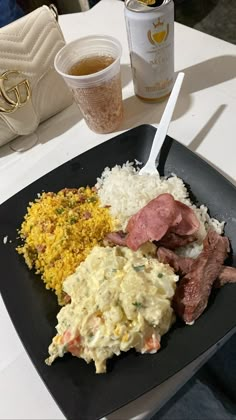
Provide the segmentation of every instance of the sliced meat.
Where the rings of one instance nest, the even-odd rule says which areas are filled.
[[[223,266],[221,271],[219,274],[219,275],[214,284],[214,287],[218,288],[228,283],[236,283],[236,268],[234,267]]]
[[[173,232],[171,232],[169,231],[161,239],[158,243],[159,245],[173,250],[179,247],[181,247],[193,242],[196,240],[196,236],[194,235],[185,236],[181,236]]]
[[[163,247],[159,247],[157,251],[157,257],[159,261],[165,264],[169,264],[174,270],[177,274],[184,275],[191,270],[191,267],[195,259],[184,257],[179,256],[176,254],[171,250]]]
[[[180,256],[171,250],[163,247],[159,247],[157,251],[157,257],[159,261],[165,264],[169,264],[174,270],[178,275],[182,276],[188,273],[191,269],[195,259]],[[219,274],[217,278],[214,283],[214,287],[219,288],[228,283],[236,283],[236,267],[222,266]]]
[[[177,247],[182,246],[194,241],[196,239],[195,234],[199,228],[199,221],[191,208],[176,200],[174,198],[171,194],[166,193],[160,195],[151,201],[138,212],[130,218],[126,230],[128,232],[127,241],[127,246],[135,251],[144,243],[148,241],[157,241],[162,240],[161,245],[174,249]]]
[[[176,209],[175,201],[172,195],[167,193],[160,195],[156,198],[152,200],[137,213],[130,218],[126,229],[128,233],[126,243],[128,247],[135,251],[144,243],[148,241],[160,240],[166,233],[171,225],[174,225],[180,221],[180,213]]]
[[[139,216],[140,211],[138,212],[129,218],[128,223],[126,229],[127,232],[131,232],[134,228],[135,230],[135,226],[138,222]]]
[[[36,246],[36,249],[38,253],[42,253],[45,252],[46,248],[46,245],[42,244],[40,244]]]
[[[192,235],[198,231],[200,224],[200,223],[197,217],[192,209],[183,203],[179,201],[176,200],[175,203],[177,208],[181,214],[182,217],[180,223],[175,226],[171,228],[171,232],[173,232],[180,236]]]
[[[229,251],[229,243],[228,238],[221,236],[214,231],[210,230],[207,235],[204,241],[204,246],[203,250],[197,259],[193,263],[191,269],[180,281],[173,300],[173,307],[176,313],[187,323],[193,323],[202,313],[206,308],[213,284],[221,271],[225,259]]]
[[[113,232],[109,233],[105,236],[104,241],[105,245],[115,245],[126,246],[126,239],[127,235],[125,232],[121,231],[116,231],[118,232]]]
[[[92,215],[89,211],[85,211],[82,216],[85,220],[89,220],[92,216]]]
[[[182,213],[181,213],[179,208],[176,205],[176,200],[175,203],[175,216],[170,226],[169,230],[170,230],[174,229],[173,230],[181,223],[182,219]]]

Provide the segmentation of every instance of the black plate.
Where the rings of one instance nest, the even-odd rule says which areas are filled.
[[[95,419],[106,415],[136,398],[161,383],[187,365],[219,340],[236,325],[235,309],[236,305],[236,285],[227,285],[216,293],[207,310],[193,326],[185,326],[180,322],[162,339],[162,349],[156,355],[141,355],[131,351],[109,361],[109,372],[105,375],[96,375],[93,364],[88,365],[83,361],[68,355],[57,361],[50,367],[44,364],[48,346],[55,332],[56,318],[58,308],[54,294],[45,290],[42,281],[34,274],[28,270],[22,258],[15,251],[16,239],[16,230],[21,224],[28,202],[35,199],[37,193],[43,191],[56,191],[65,187],[78,187],[86,184],[93,185],[105,166],[112,166],[136,159],[143,162],[147,159],[155,132],[153,127],[145,125],[131,130],[112,139],[64,164],[32,184],[0,206],[0,238],[6,235],[14,241],[5,245],[0,240],[1,274],[0,286],[3,298],[15,327],[27,351],[44,382],[67,418],[72,419]],[[212,216],[226,221],[225,233],[230,237],[233,253],[230,263],[236,265],[236,188],[204,161],[174,140],[167,138],[163,149],[159,168],[162,174],[168,175],[173,172],[182,178],[191,188],[191,192],[197,203],[204,203],[209,207]]]

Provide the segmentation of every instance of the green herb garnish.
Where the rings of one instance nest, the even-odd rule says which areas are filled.
[[[141,265],[139,266],[133,266],[133,268],[136,272],[143,271],[145,269],[145,265]]]
[[[131,304],[133,305],[138,309],[143,308],[143,304],[140,302],[135,302]]]
[[[162,278],[163,277],[163,273],[158,273],[158,278]]]
[[[56,211],[57,214],[62,214],[63,213],[65,209],[63,208],[57,208]]]
[[[96,202],[97,201],[97,197],[93,196],[87,199],[88,204],[89,203],[92,202]]]
[[[72,201],[68,203],[68,207],[70,208],[74,208],[75,207],[77,203],[74,201]]]
[[[70,224],[73,224],[77,222],[79,220],[75,217],[71,217],[70,220]]]

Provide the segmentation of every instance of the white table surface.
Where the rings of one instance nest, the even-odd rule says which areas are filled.
[[[236,167],[235,163],[236,149],[235,135],[236,131],[236,46],[176,23],[175,28],[175,71],[185,71],[185,80],[169,130],[169,135],[176,139],[203,157],[234,183],[236,179]],[[134,96],[130,67],[125,25],[123,14],[124,4],[117,0],[103,0],[88,12],[60,16],[59,21],[67,42],[79,37],[95,33],[105,33],[117,37],[123,45],[122,68],[123,93],[125,113],[124,121],[118,131],[108,135],[97,135],[88,129],[75,105],[42,124],[37,130],[38,144],[25,152],[12,152],[9,144],[0,148],[0,204],[32,182],[64,162],[126,130],[143,123],[158,124],[164,108],[165,104],[146,104]],[[0,315],[1,335],[0,358],[0,419],[63,419],[64,417],[35,370],[22,345],[11,322],[3,302],[0,297]],[[152,412],[161,407],[179,387],[183,385],[193,374],[216,350],[216,345],[192,364],[156,389],[108,417],[110,419],[124,419],[149,417]]]

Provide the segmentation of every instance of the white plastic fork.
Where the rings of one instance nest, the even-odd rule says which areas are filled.
[[[154,137],[149,157],[146,163],[142,169],[139,172],[140,175],[144,174],[153,174],[158,172],[156,166],[156,162],[167,134],[168,129],[174,110],[179,94],[182,84],[184,77],[184,73],[180,72],[177,77],[173,88],[164,111],[161,120]]]

